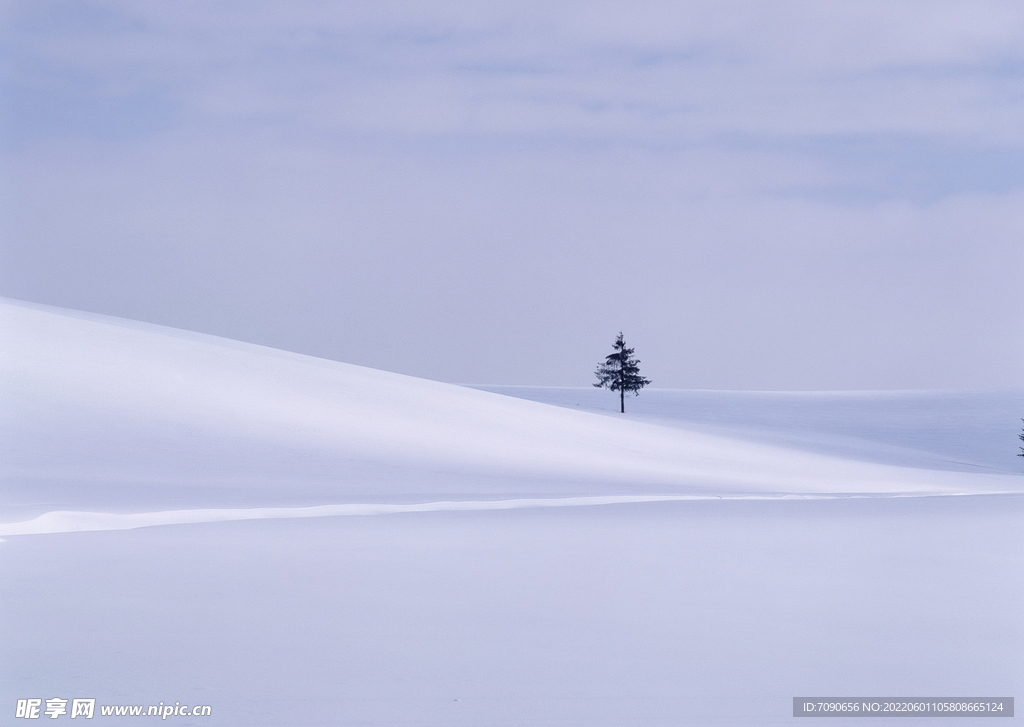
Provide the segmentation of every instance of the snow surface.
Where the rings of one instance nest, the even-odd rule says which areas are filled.
[[[452,386],[167,328],[12,301],[0,303],[2,440],[0,529],[0,684],[12,710],[16,697],[95,697],[103,704],[212,704],[214,717],[175,722],[214,725],[644,725],[789,723],[792,696],[1019,696],[1024,676],[1024,482],[1015,448],[1024,391],[794,393],[645,391],[622,417],[607,392],[590,389]]]
[[[9,302],[0,303],[0,327],[3,337],[2,382],[4,515],[100,506],[124,512],[157,505],[164,509],[336,504],[357,500],[504,498],[543,495],[753,493],[989,493],[1021,490],[1021,477],[992,470],[968,473],[887,465],[700,431],[627,418],[613,418],[177,330]]]
[[[626,418],[758,441],[812,452],[909,467],[966,472],[995,472],[1019,474],[1022,469],[1017,447],[1024,404],[1024,390],[795,392],[664,390],[647,388],[640,396],[628,398]],[[557,387],[486,386],[480,389],[581,410],[620,416],[617,397],[592,387],[561,388]]]

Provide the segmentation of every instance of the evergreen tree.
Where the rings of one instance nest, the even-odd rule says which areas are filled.
[[[1017,456],[1024,457],[1024,447],[1020,447],[1021,451]],[[1018,436],[1021,441],[1024,441],[1024,433],[1022,433],[1018,435]],[[1022,422],[1024,422],[1024,419],[1022,419]]]
[[[622,332],[620,332],[614,344],[614,352],[605,357],[605,362],[599,365],[596,371],[598,382],[593,386],[606,388],[620,393],[620,412],[624,413],[624,395],[628,390],[638,396],[640,389],[652,382],[640,375],[638,366],[640,360],[633,358],[634,349],[626,347]]]

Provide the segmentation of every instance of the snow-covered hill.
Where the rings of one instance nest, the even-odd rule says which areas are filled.
[[[914,495],[1021,492],[1024,479],[990,438],[1002,435],[1020,393],[770,394],[646,391],[626,417],[611,413],[606,391],[499,388],[510,396],[408,377],[130,321],[7,301],[0,303],[2,445],[0,519],[0,690],[8,699],[93,698],[103,705],[209,704],[213,716],[175,723],[249,727],[361,724],[596,726],[790,725],[793,696],[1018,694],[1024,673],[1022,496],[919,497]]]
[[[886,465],[699,430],[699,425],[681,429],[677,422],[616,418],[162,327],[7,300],[0,305],[2,339],[3,470],[5,518],[57,509],[96,509],[121,512],[170,508],[286,506],[512,497],[674,494],[801,493],[974,493],[1018,490],[1024,479],[1002,474],[953,472]],[[763,417],[765,404],[756,402],[750,418]]]

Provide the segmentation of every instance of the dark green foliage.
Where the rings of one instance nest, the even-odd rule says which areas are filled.
[[[593,385],[597,387],[604,387],[620,393],[620,411],[624,413],[624,394],[628,391],[638,395],[640,390],[651,382],[639,374],[639,360],[632,357],[635,349],[627,348],[621,331],[614,344],[615,352],[605,357],[605,362],[599,365],[595,373],[599,382]]]

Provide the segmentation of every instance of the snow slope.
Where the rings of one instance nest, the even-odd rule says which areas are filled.
[[[407,377],[130,321],[0,301],[0,443],[0,712],[24,698],[95,698],[99,705],[211,704],[212,717],[171,719],[175,724],[232,727],[367,725],[591,727],[790,724],[793,696],[1020,696],[1024,681],[1024,478],[987,439],[1000,432],[1021,394],[763,394],[740,392],[645,392],[627,417],[610,414],[605,391],[501,389],[519,398]]]
[[[646,388],[641,396],[628,398],[625,418],[761,442],[804,451],[901,466],[951,471],[1021,474],[1024,464],[1018,456],[1018,440],[1024,408],[1024,389],[966,390],[852,391],[788,392],[680,390]],[[616,395],[590,387],[479,386],[474,388],[580,410],[620,417]]]
[[[0,303],[3,454],[4,520],[59,509],[95,509],[118,512],[174,508],[305,506],[345,503],[599,495],[801,493],[970,493],[1018,491],[1022,478],[1003,474],[953,472],[884,465],[627,418],[614,418],[163,327],[9,301]]]

